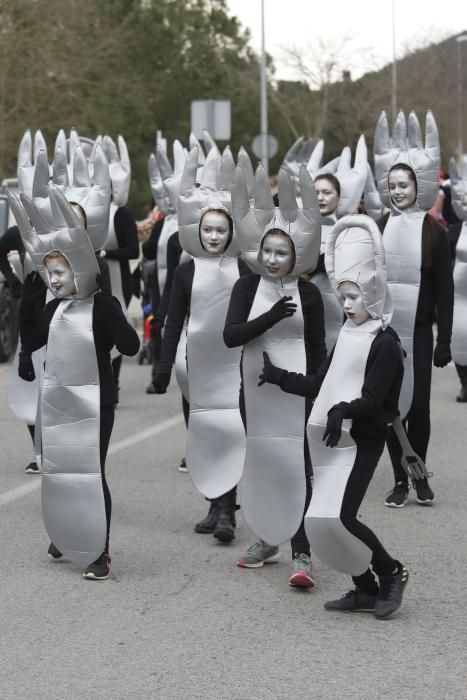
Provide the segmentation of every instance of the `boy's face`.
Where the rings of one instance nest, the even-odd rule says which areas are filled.
[[[346,315],[355,325],[360,325],[371,318],[364,305],[362,295],[359,286],[352,282],[343,282],[338,287],[338,291],[344,303],[343,308]]]

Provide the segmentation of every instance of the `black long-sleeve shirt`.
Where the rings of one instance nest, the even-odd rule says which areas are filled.
[[[128,305],[131,299],[133,292],[133,283],[129,263],[129,259],[138,259],[139,255],[139,246],[137,229],[134,217],[127,207],[119,207],[115,213],[114,218],[114,226],[118,247],[110,250],[106,250],[106,257],[110,260],[119,260],[122,279],[122,289],[126,304]]]
[[[392,328],[388,327],[384,331],[380,331],[372,342],[365,368],[365,377],[360,396],[345,405],[344,418],[352,419],[351,436],[359,446],[381,450],[387,435],[388,426],[399,413],[398,404],[403,377],[403,354],[398,336]],[[283,370],[279,385],[285,392],[313,399],[317,396],[331,363],[335,349],[321,365],[315,374],[303,375]]]
[[[436,318],[438,332],[437,341],[450,344],[452,331],[454,295],[454,289],[451,265],[451,260],[449,239],[446,231],[438,224],[434,218],[427,214],[423,220],[422,231],[422,258],[420,286],[416,316],[415,325],[433,324]],[[389,213],[377,222],[384,239],[384,230],[390,215]]]
[[[160,374],[169,374],[175,361],[178,344],[185,320],[190,314],[190,305],[195,266],[194,260],[190,260],[177,266],[174,272],[171,287],[170,300],[164,328],[164,334],[158,370]],[[239,275],[249,274],[250,270],[243,261],[238,259]]]
[[[228,347],[236,347],[241,346],[258,337],[274,325],[270,321],[267,314],[263,314],[252,320],[248,320],[260,279],[259,275],[251,273],[237,280],[234,286],[232,292],[224,330],[224,341]],[[307,366],[307,372],[315,372],[326,357],[324,314],[323,304],[320,292],[314,284],[303,280],[299,278],[298,287],[302,307],[304,322],[304,337]]]
[[[99,293],[94,296],[93,317],[93,331],[100,382],[100,397],[102,406],[113,405],[116,401],[116,389],[112,372],[110,351],[115,345],[120,353],[129,356],[136,355],[139,350],[140,344],[139,336],[134,329],[128,322],[117,299],[105,294]],[[32,306],[24,304],[20,305],[20,332],[22,344],[27,351],[32,352],[47,344],[50,324],[53,316],[60,302],[60,299],[53,299],[40,311],[41,303]]]
[[[24,259],[25,249],[18,227],[15,225],[6,230],[4,234],[0,238],[0,271],[4,276],[10,286],[19,284],[19,280],[12,269],[8,259],[8,254],[12,251],[17,251],[19,254],[22,261]]]

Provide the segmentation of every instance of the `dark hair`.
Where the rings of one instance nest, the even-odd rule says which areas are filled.
[[[338,195],[340,198],[341,190],[341,189],[339,181],[336,176],[331,173],[325,174],[327,173],[323,173],[314,178],[314,183],[315,183],[320,180],[326,179],[327,180],[332,184]]]
[[[401,170],[408,173],[411,180],[415,183],[416,189],[417,192],[417,181],[415,173],[413,169],[408,165],[404,163],[400,163],[392,166],[389,171],[388,176],[394,171],[399,170]]]
[[[222,215],[227,219],[229,227],[229,234],[227,242],[223,252],[225,252],[228,248],[232,240],[233,234],[233,220],[229,213],[226,210],[218,208],[211,208],[206,210],[201,217],[199,224],[199,237],[200,243],[203,249],[205,249],[201,238],[201,227],[204,217],[208,213],[214,213]]]
[[[260,244],[259,254],[262,252],[265,240],[272,235],[277,235],[287,240],[291,250],[292,254],[292,263],[288,272],[289,274],[294,267],[296,263],[296,254],[294,242],[289,234],[281,229],[277,228],[273,228],[266,233],[263,237]]]

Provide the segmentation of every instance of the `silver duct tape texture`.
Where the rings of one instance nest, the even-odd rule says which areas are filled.
[[[239,409],[240,369],[241,348],[227,349],[223,340],[223,330],[232,288],[239,276],[237,259],[225,257],[196,258],[187,335],[188,388],[190,400],[190,412],[186,451],[186,460],[190,474],[197,489],[208,498],[215,498],[227,492],[237,484],[242,474],[245,452],[245,435]]]
[[[387,281],[393,304],[393,313],[391,324],[399,336],[402,347],[407,354],[404,360],[404,377],[399,402],[399,408],[402,419],[406,416],[411,406],[413,395],[413,339],[420,286],[421,274],[422,229],[425,212],[412,212],[410,213],[390,216],[384,232],[384,241],[386,260]]]
[[[352,470],[357,452],[355,443],[350,435],[351,421],[344,421],[341,440],[336,448],[326,447],[322,440],[329,408],[342,401],[350,401],[360,396],[369,351],[376,334],[382,329],[381,321],[370,320],[359,326],[347,321],[340,332],[331,363],[309,418],[307,431],[314,478],[312,499],[305,517],[305,527],[311,547],[322,561],[337,570],[352,575],[360,575],[367,569],[371,559],[371,550],[347,530],[340,520],[342,501],[349,476]]]
[[[244,347],[243,362],[243,377],[247,426],[248,430],[244,472],[240,485],[240,498],[243,516],[248,525],[264,540],[271,545],[281,544],[289,540],[298,529],[304,512],[306,492],[305,483],[304,444],[305,398],[283,393],[279,387],[269,384],[258,387],[258,379],[263,367],[263,351],[268,352],[272,362],[290,371],[306,373],[306,364],[303,315],[297,279],[282,283],[261,278],[249,316],[250,320],[269,310],[282,296],[291,296],[298,309],[293,316],[284,319]]]
[[[458,241],[456,249],[456,260],[453,273],[454,283],[454,312],[451,349],[454,362],[460,365],[467,365],[467,221],[464,221]]]
[[[42,500],[44,523],[50,539],[63,554],[81,566],[86,566],[95,560],[104,550],[106,537],[106,518],[100,464],[100,399],[99,376],[92,328],[93,298],[73,301],[65,300],[59,305],[50,324],[45,371],[40,401],[42,452]]]

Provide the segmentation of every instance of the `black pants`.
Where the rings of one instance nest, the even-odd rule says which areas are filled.
[[[357,446],[357,453],[354,465],[349,477],[344,494],[341,509],[340,518],[347,530],[369,547],[372,552],[371,565],[375,573],[380,576],[392,574],[398,563],[391,558],[371,529],[358,519],[358,512],[376,468],[382,452],[376,453]],[[367,572],[361,576],[353,577],[354,583],[363,590],[366,590],[365,582],[369,575],[372,577],[371,572]]]
[[[189,415],[190,411],[190,407],[189,403],[182,394],[182,406],[185,423],[187,429],[188,429]]]
[[[100,411],[100,459],[102,480],[106,514],[107,530],[105,552],[109,551],[110,526],[111,518],[112,504],[110,491],[107,482],[105,472],[105,464],[114,422],[114,415],[115,411],[113,406],[101,406]]]
[[[304,523],[304,517],[310,503],[312,494],[312,486],[311,482],[312,470],[311,462],[306,431],[306,427],[312,406],[312,402],[307,400],[305,406],[305,422],[304,453],[304,463],[306,487],[306,501],[303,516],[299,528],[291,540],[292,559],[297,554],[307,554],[309,557],[311,553],[310,546],[305,530]],[[243,386],[240,388],[239,404],[240,412],[245,431],[247,430],[246,421],[246,415]]]
[[[425,463],[431,430],[430,419],[430,403],[433,349],[433,334],[431,325],[415,326],[413,345],[414,388],[412,403],[409,411],[403,422],[411,445]],[[392,428],[391,428],[388,435],[387,444],[394,472],[395,482],[408,483],[408,477],[401,464],[402,451],[398,440]]]
[[[113,377],[115,385],[117,392],[119,389],[119,379],[122,361],[122,355],[118,355],[117,357],[113,359],[111,363],[112,367]]]
[[[467,388],[467,366],[465,365],[459,365],[457,364],[455,365],[460,382],[462,386],[463,387]]]

